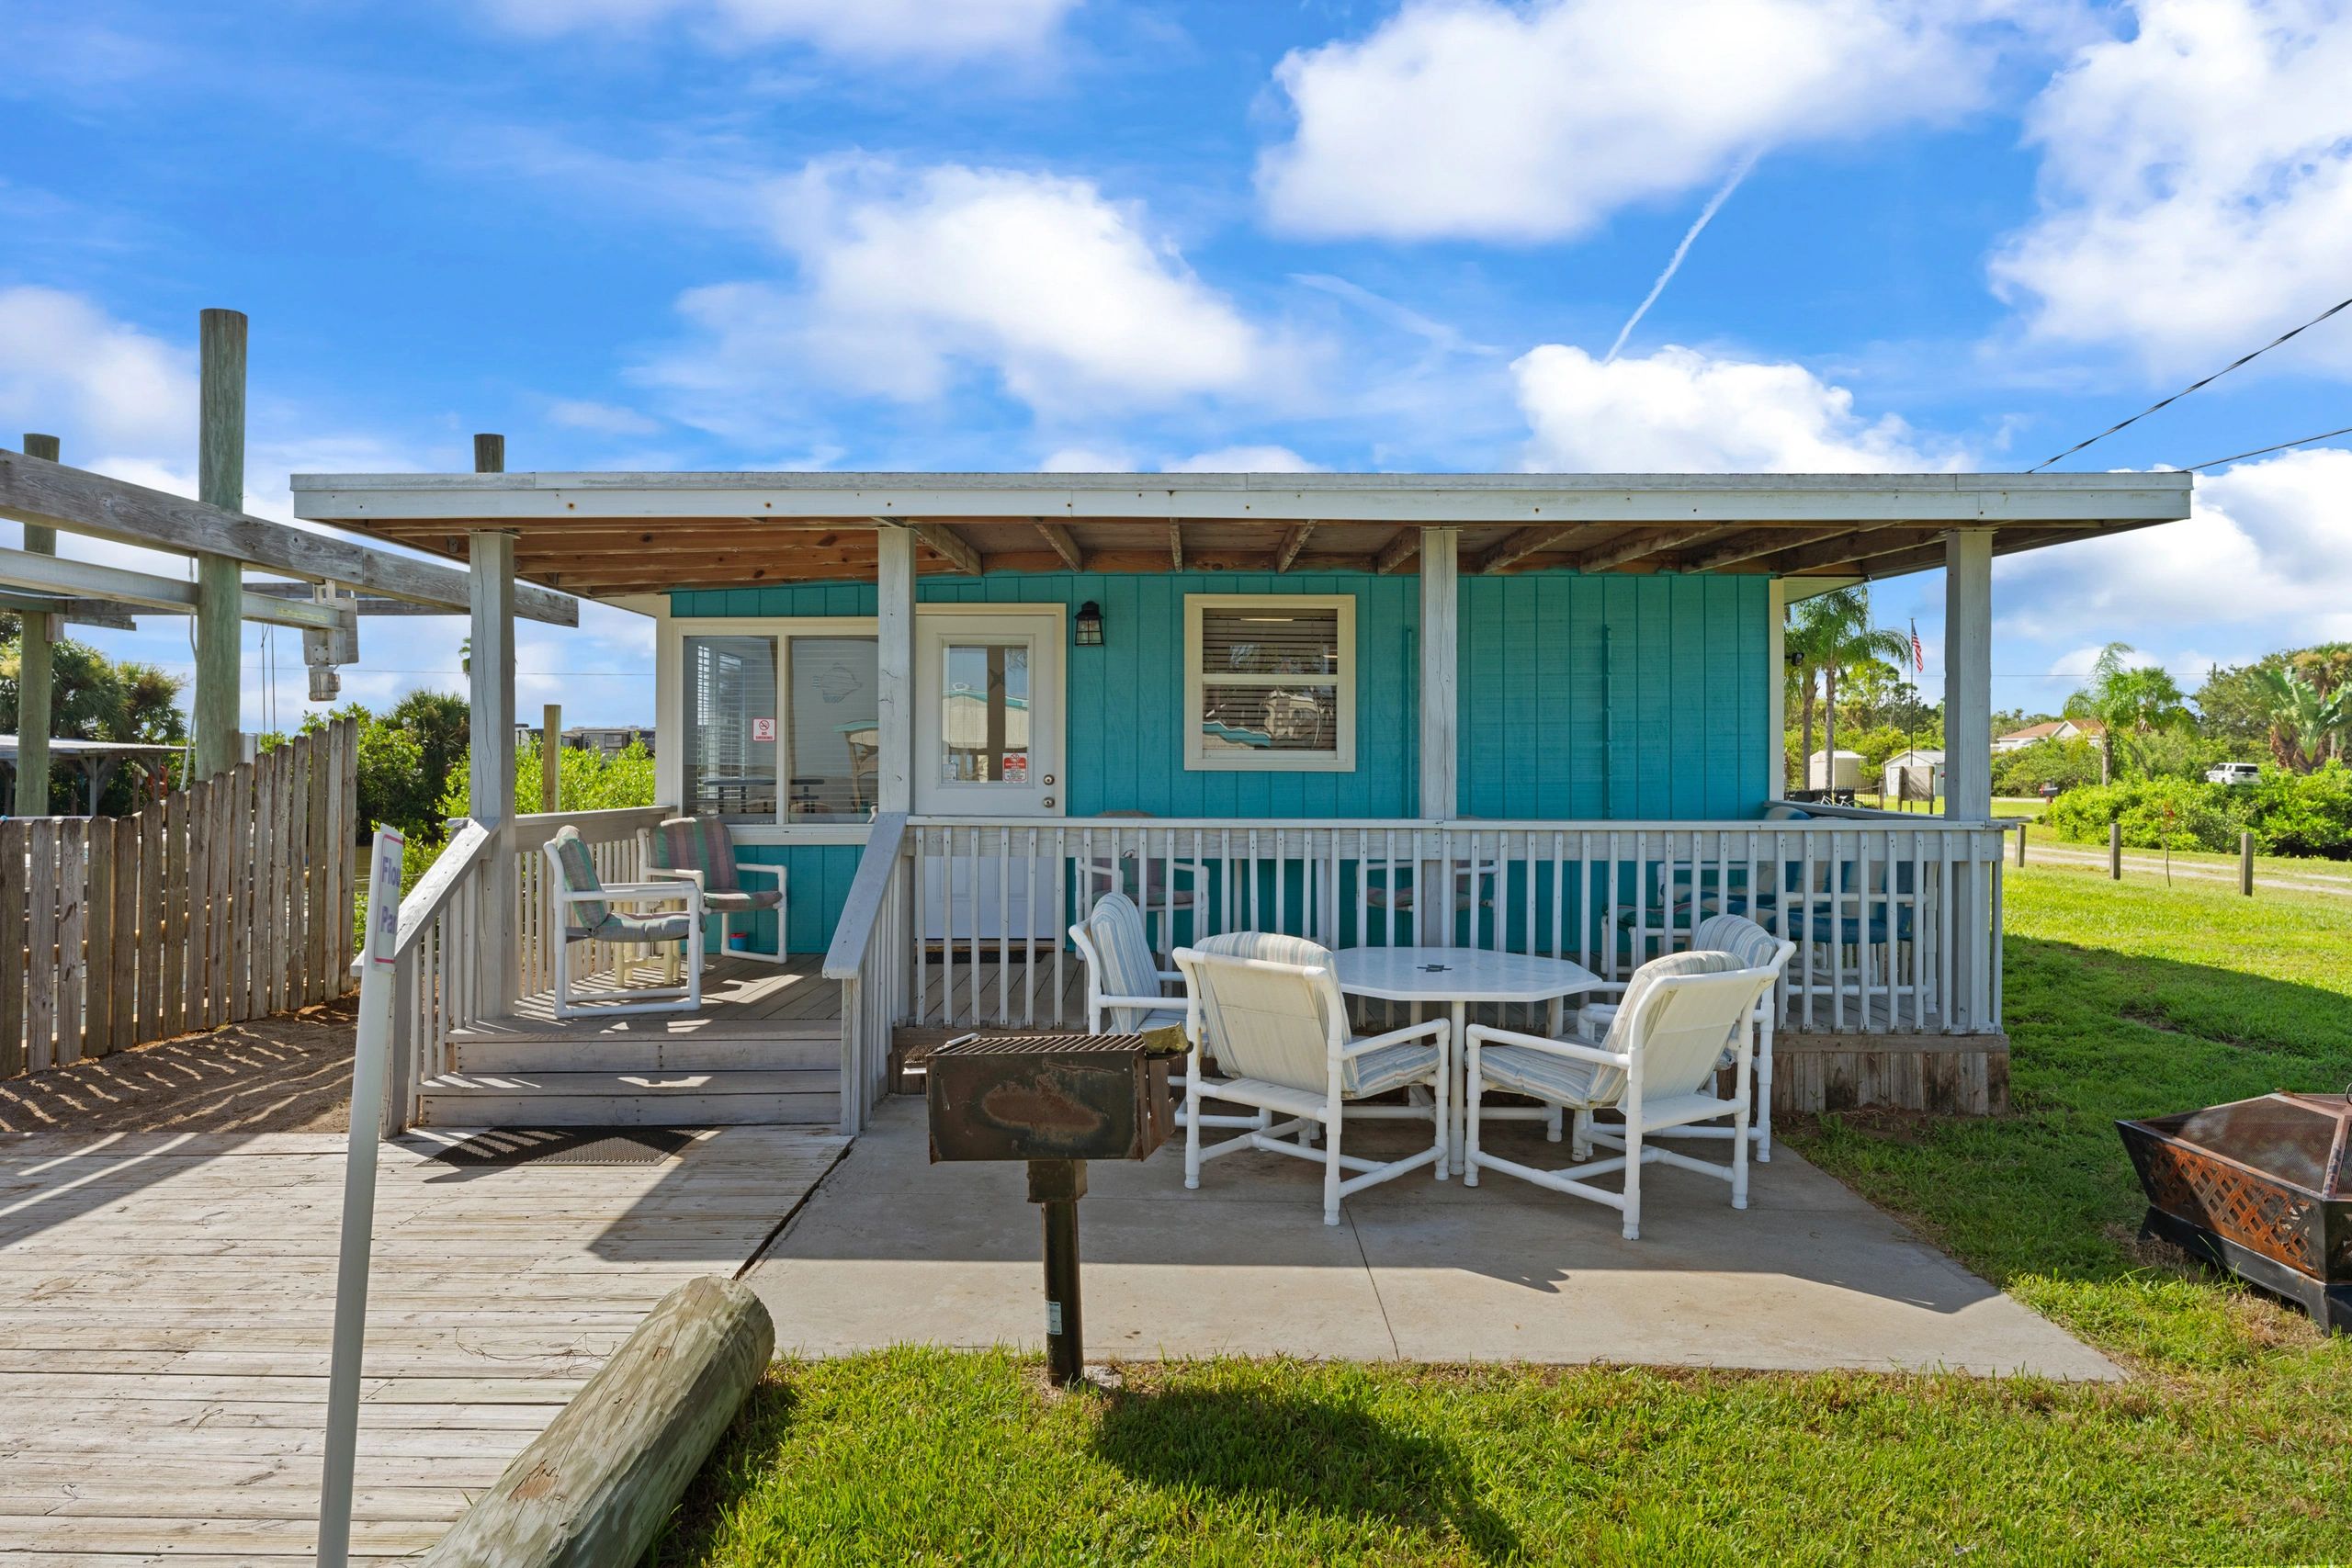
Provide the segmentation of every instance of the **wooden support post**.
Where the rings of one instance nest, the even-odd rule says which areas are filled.
[[[911,813],[913,757],[915,580],[912,535],[901,527],[877,530],[877,810],[882,813]]]
[[[51,733],[53,726],[51,645],[59,631],[58,618],[52,615],[21,612],[18,741],[13,816],[25,817],[48,816],[51,775]],[[32,524],[23,525],[23,547],[29,553],[55,556],[55,529]],[[28,433],[22,437],[24,453],[53,462],[60,461],[61,442],[56,435]]]
[[[2020,822],[2018,828],[2018,840],[2016,852],[2016,863],[2021,867],[2025,865],[2027,858],[2027,839],[2030,823]]]
[[[1449,819],[1457,815],[1457,664],[1458,528],[1444,526],[1419,530],[1419,815],[1425,819]],[[1423,858],[1416,870],[1419,941],[1428,945],[1452,945],[1453,902],[1445,863]]]
[[[2251,831],[2243,831],[2240,838],[2239,857],[2240,884],[2242,896],[2253,897],[2255,881],[2254,851],[2254,839]]]
[[[1768,671],[1768,800],[1785,799],[1788,786],[1786,729],[1785,628],[1787,598],[1785,581],[1776,577],[1768,583],[1767,668]]]
[[[562,711],[560,705],[549,704],[543,706],[541,753],[541,811],[552,813],[560,810],[560,773]]]
[[[469,813],[493,833],[494,849],[485,866],[484,929],[478,951],[484,1003],[492,1012],[507,1012],[515,1001],[516,895],[514,863],[504,829],[513,818],[515,795],[514,708],[514,537],[510,534],[478,530],[470,537],[471,608],[469,750]]]
[[[243,585],[241,563],[232,558],[204,552],[197,557],[196,679],[193,709],[194,771],[198,779],[229,772],[241,759],[240,722]],[[200,314],[199,500],[207,505],[234,513],[243,512],[247,318],[240,311],[207,308]]]
[[[1947,819],[1972,824],[1984,824],[1991,818],[1991,570],[1993,535],[1988,529],[1964,529],[1946,535],[1945,716]],[[1951,987],[1943,1000],[1945,1029],[1986,1032],[1999,1027],[1993,1013],[1995,941],[1992,879],[1998,866],[1977,862],[1973,856],[1952,867],[1951,897]],[[1991,841],[1996,859],[2000,849],[1996,838]]]
[[[2122,874],[2122,829],[2120,820],[2109,822],[2109,851],[2110,875],[2111,879],[2120,881]]]

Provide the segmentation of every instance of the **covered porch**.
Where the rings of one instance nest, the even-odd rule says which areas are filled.
[[[1989,705],[1992,563],[1997,555],[2186,516],[2188,479],[2176,475],[1664,476],[492,474],[294,477],[298,513],[466,560],[475,586],[473,818],[402,909],[406,1031],[399,1113],[417,1120],[446,1093],[503,1114],[528,1108],[463,1082],[472,1058],[503,1072],[752,1073],[740,1103],[862,1128],[906,1048],[961,1029],[1085,1027],[1080,964],[1062,932],[1108,891],[1135,898],[1160,951],[1218,931],[1279,930],[1331,946],[1459,946],[1557,957],[1616,980],[1717,912],[1744,913],[1801,943],[1774,1004],[1785,1066],[1773,1097],[1790,1109],[1870,1102],[1980,1114],[2002,1102],[2001,828],[1991,818]],[[570,820],[615,881],[640,874],[649,829],[675,812],[720,817],[741,864],[778,868],[790,897],[751,941],[786,963],[737,977],[726,957],[701,1005],[652,1037],[644,1023],[558,1029],[534,1019],[552,956],[539,846]],[[1785,803],[1781,624],[1790,601],[1826,587],[1933,567],[1946,571],[1946,812],[1926,817]],[[513,817],[513,592],[521,575],[656,617],[661,807],[571,817]],[[712,1108],[689,1090],[626,1082],[650,1119]],[[610,953],[588,967],[628,978],[635,958]],[[573,1083],[524,1087],[545,1109]]]

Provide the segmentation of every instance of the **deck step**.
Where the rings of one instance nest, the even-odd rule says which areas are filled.
[[[470,1071],[445,1073],[422,1084],[420,1122],[426,1126],[466,1126],[834,1124],[839,1120],[838,1069],[679,1071]]]
[[[683,1073],[794,1070],[837,1072],[841,1053],[837,1024],[816,1033],[719,1031],[673,1034],[563,1034],[546,1030],[455,1030],[448,1037],[453,1067],[463,1074],[524,1074],[555,1072],[627,1073],[672,1076]]]

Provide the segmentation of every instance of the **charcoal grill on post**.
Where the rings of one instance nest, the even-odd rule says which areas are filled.
[[[2352,1333],[2352,1168],[2347,1162],[2347,1142],[2352,1140],[2352,1096],[2276,1093],[2188,1112],[2117,1124],[2150,1202],[2142,1234],[2161,1237],[2300,1305],[2331,1332]]]
[[[1026,1161],[1029,1201],[1042,1207],[1049,1374],[1065,1387],[1085,1376],[1076,1202],[1085,1191],[1087,1160],[1147,1158],[1170,1136],[1175,1122],[1169,1063],[1184,1049],[1182,1030],[1164,1027],[1136,1035],[969,1035],[939,1046],[926,1060],[931,1160]]]

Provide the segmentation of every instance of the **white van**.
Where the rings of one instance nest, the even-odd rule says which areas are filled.
[[[2222,763],[2207,771],[2205,777],[2207,782],[2229,785],[2250,784],[2257,782],[2260,775],[2260,765],[2253,762],[2237,761]]]

